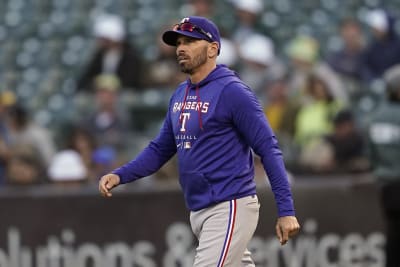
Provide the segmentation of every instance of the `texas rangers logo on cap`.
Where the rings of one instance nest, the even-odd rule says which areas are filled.
[[[180,23],[184,23],[189,22],[189,17],[187,17],[183,18],[180,22]]]

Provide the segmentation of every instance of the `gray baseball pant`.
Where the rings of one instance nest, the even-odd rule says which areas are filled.
[[[196,249],[196,253],[193,267],[255,267],[254,263],[251,257],[250,251],[248,251],[247,246],[255,231],[258,221],[260,204],[256,195],[219,203],[219,204],[197,211],[190,212],[190,220],[192,229],[199,241],[199,245]]]

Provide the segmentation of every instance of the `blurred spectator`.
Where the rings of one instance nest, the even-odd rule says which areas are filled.
[[[5,182],[6,174],[7,164],[9,157],[9,146],[7,142],[4,138],[4,136],[1,136],[0,143],[0,185],[4,184]]]
[[[6,183],[5,182],[7,167],[7,165],[10,154],[10,142],[9,131],[7,123],[7,117],[8,109],[16,103],[16,97],[13,92],[6,90],[0,93],[0,184]]]
[[[65,185],[69,185],[73,184],[77,185],[81,184],[87,180],[88,176],[88,172],[81,156],[78,152],[70,149],[59,151],[55,156],[54,156],[47,170],[47,174],[50,181],[54,183]]]
[[[10,145],[13,146],[17,144],[23,146],[33,147],[38,154],[36,156],[47,167],[56,151],[55,141],[54,140],[52,134],[48,129],[41,126],[34,121],[29,118],[28,112],[25,108],[18,104],[17,104],[9,108],[8,113],[7,126],[9,130],[9,137]]]
[[[211,20],[214,14],[214,0],[188,0],[188,5],[185,9],[185,15],[190,14],[190,16],[200,16],[210,18]]]
[[[74,125],[70,125],[72,126],[65,128],[65,140],[63,145],[62,150],[71,150],[75,151],[79,154],[88,173],[87,175],[90,180],[94,177],[93,171],[94,167],[93,156],[94,152],[97,148],[97,146],[95,138],[89,131],[82,127]]]
[[[92,163],[92,155],[97,147],[96,141],[93,135],[89,131],[82,127],[78,126],[72,126],[68,131],[68,135],[65,148],[67,149],[71,149],[76,151],[80,154],[84,161],[86,166],[90,168]]]
[[[105,146],[103,145],[111,146],[118,150],[123,150],[125,147],[125,141],[127,132],[130,128],[128,113],[123,106],[119,105],[118,98],[119,97],[120,85],[119,79],[115,75],[109,74],[103,74],[96,77],[94,81],[95,95],[94,94],[96,105],[95,110],[85,117],[85,115],[80,122],[81,126],[86,128],[95,138],[98,146]]]
[[[39,156],[38,158],[38,152],[36,148],[32,145],[20,144],[14,144],[10,149],[9,157],[7,163],[7,184],[12,185],[32,185],[39,184],[44,182],[45,172],[45,167]]]
[[[368,136],[370,162],[371,162],[374,173],[380,186],[380,198],[386,225],[386,244],[385,248],[386,256],[386,267],[400,266],[400,227],[400,163],[399,165],[400,152],[400,65],[395,65],[385,73],[384,79],[386,83],[387,101],[383,102],[372,116],[369,127]]]
[[[298,107],[297,103],[293,103],[289,97],[289,93],[288,82],[284,76],[275,80],[267,82],[264,87],[264,110],[267,117],[269,121],[270,125],[273,130],[279,137],[280,143],[283,137],[285,140],[293,138],[294,132],[295,118],[299,107]]]
[[[373,38],[367,48],[363,57],[363,67],[364,65],[363,76],[364,80],[369,81],[376,79],[382,78],[383,73],[392,66],[400,62],[400,40],[395,31],[395,19],[382,9],[377,9],[369,12],[366,17],[366,22],[372,31]]]
[[[78,82],[78,89],[83,89],[89,91],[92,89],[92,83],[95,77],[101,74],[114,74],[120,79],[122,88],[141,89],[141,79],[142,63],[135,48],[128,42],[122,18],[115,15],[108,14],[96,18],[94,26],[94,35],[96,39],[96,46],[95,51]]]
[[[297,159],[296,156],[296,151],[293,142],[293,138],[295,130],[295,120],[299,107],[298,103],[289,98],[289,91],[287,77],[280,77],[275,80],[267,82],[264,87],[264,97],[263,95],[264,111],[271,126],[279,141],[280,147],[284,156],[285,162],[289,169],[294,164]]]
[[[99,178],[115,169],[118,166],[119,162],[117,162],[117,155],[115,149],[109,146],[104,146],[98,148],[94,151],[92,156],[93,166],[93,177]]]
[[[319,58],[319,42],[315,39],[309,36],[301,35],[291,40],[287,48],[287,52],[290,62],[289,79],[291,97],[295,97],[302,98],[302,92],[306,84],[309,75],[316,74],[324,80],[327,84],[333,97],[338,100],[344,103],[348,103],[349,97],[340,79],[328,65]]]
[[[360,24],[354,19],[350,18],[343,21],[340,26],[340,38],[342,42],[340,49],[328,55],[327,62],[332,68],[335,71],[342,76],[347,79],[359,81],[362,77],[362,54],[364,50],[365,46],[365,40]]]
[[[237,69],[238,59],[238,54],[237,47],[233,41],[226,37],[221,36],[221,46],[220,53],[217,58],[217,64],[223,64],[233,69]]]
[[[156,42],[157,44],[157,48],[156,55],[151,59],[146,68],[147,70],[144,80],[144,84],[146,87],[168,89],[171,89],[186,79],[186,75],[181,72],[178,64],[176,58],[176,53],[174,47],[166,45],[162,40],[161,35],[164,31],[164,30],[158,33]],[[170,26],[168,24],[168,29]]]
[[[315,141],[317,141],[324,135],[332,133],[333,129],[333,118],[340,109],[341,106],[339,101],[335,99],[329,86],[324,79],[316,75],[310,75],[307,80],[307,83],[305,89],[305,96],[307,100],[300,108],[296,117],[295,128],[295,140],[300,148],[300,159],[301,164],[307,166],[317,164],[317,160],[322,160],[322,153],[313,153],[315,148]]]
[[[330,145],[333,151],[333,156],[331,165],[332,169],[331,171],[338,172],[354,172],[367,171],[369,168],[369,163],[364,152],[365,152],[365,145],[363,137],[357,126],[357,124],[353,115],[349,110],[342,110],[337,113],[333,120],[334,128],[333,133],[329,134],[324,138],[328,145]]]
[[[265,83],[283,75],[285,71],[283,64],[276,58],[273,43],[270,39],[260,34],[252,34],[242,41],[239,46],[239,55],[243,60],[238,72],[242,80],[247,84],[259,95],[260,95]]]
[[[258,28],[259,16],[263,9],[263,2],[260,0],[232,0],[235,9],[237,20],[237,24],[232,35],[232,40],[237,44],[239,44],[245,40],[253,34],[258,32]]]

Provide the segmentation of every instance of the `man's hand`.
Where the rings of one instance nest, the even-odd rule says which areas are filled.
[[[105,197],[111,197],[112,195],[110,191],[113,188],[120,184],[120,178],[118,175],[114,174],[107,174],[103,176],[102,176],[99,182],[99,190],[101,194]]]
[[[294,236],[299,232],[300,228],[300,226],[295,216],[285,216],[283,217],[278,218],[276,225],[276,233],[279,240],[281,244],[282,245],[286,244],[289,239],[290,238]]]

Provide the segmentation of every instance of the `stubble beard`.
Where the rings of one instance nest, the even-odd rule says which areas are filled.
[[[205,48],[191,60],[188,62],[180,64],[180,67],[182,72],[190,75],[194,73],[196,69],[207,62],[207,48]]]

